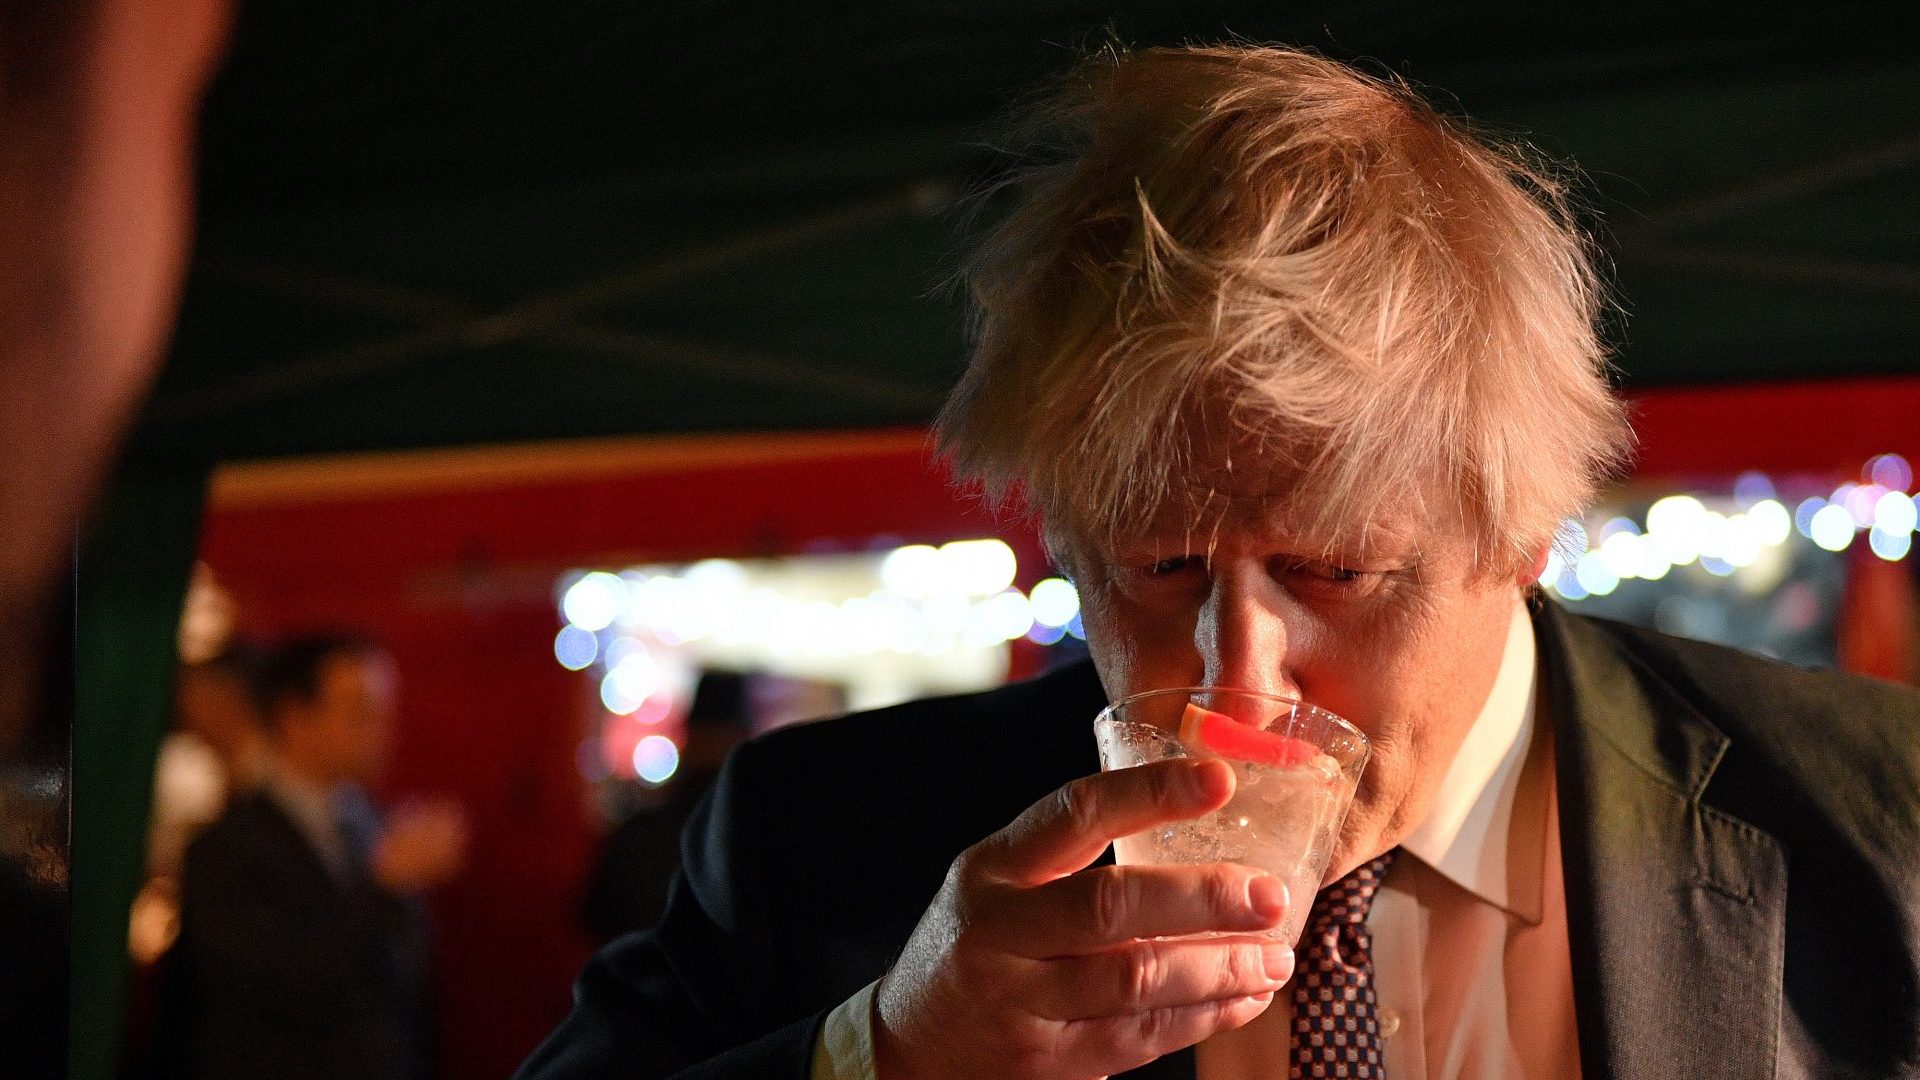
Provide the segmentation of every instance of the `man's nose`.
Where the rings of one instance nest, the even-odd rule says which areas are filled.
[[[1196,621],[1195,645],[1201,659],[1205,684],[1294,696],[1298,690],[1288,672],[1289,634],[1284,616],[1285,599],[1276,585],[1260,576],[1216,575]]]

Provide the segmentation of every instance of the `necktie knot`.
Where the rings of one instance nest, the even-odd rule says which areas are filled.
[[[1323,932],[1342,924],[1357,925],[1364,924],[1381,881],[1396,853],[1397,848],[1365,863],[1317,894],[1309,919],[1310,932]]]
[[[1333,1077],[1378,1080],[1384,1075],[1377,1018],[1377,997],[1373,985],[1370,935],[1365,924],[1374,896],[1397,851],[1389,851],[1340,879],[1317,894],[1300,947],[1300,962],[1292,984],[1293,1016],[1291,1080]]]

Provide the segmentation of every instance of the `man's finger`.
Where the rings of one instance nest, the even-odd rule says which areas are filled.
[[[977,851],[983,867],[1022,884],[1037,884],[1070,874],[1090,864],[1112,840],[1159,824],[1196,817],[1224,805],[1233,794],[1234,774],[1224,763],[1212,760],[1178,759],[1088,776],[1071,782],[1029,808],[1005,828],[984,842]]]
[[[1067,1047],[1066,1060],[1087,1063],[1087,1071],[1111,1075],[1134,1069],[1164,1055],[1198,1043],[1218,1031],[1241,1027],[1255,1019],[1271,1004],[1274,994],[1267,994],[1067,1023],[1063,1042]]]
[[[1008,951],[1036,959],[1097,952],[1140,939],[1211,933],[1255,933],[1273,929],[1282,922],[1287,906],[1286,888],[1278,878],[1241,864],[1214,863],[1190,865],[1105,866],[1082,871],[1034,888],[1006,891],[992,901],[983,928],[994,934],[996,943]]]
[[[1278,991],[1295,970],[1293,950],[1281,943],[1250,938],[1223,939],[1140,941],[1122,948],[1050,962],[1032,1007],[1049,1020],[1076,1021],[1199,1004]]]

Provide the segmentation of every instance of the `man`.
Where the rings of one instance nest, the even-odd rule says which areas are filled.
[[[154,964],[170,948],[177,930],[179,878],[186,849],[193,837],[220,818],[229,804],[260,783],[265,751],[255,671],[260,659],[252,647],[237,643],[207,659],[180,667],[175,676],[173,730],[161,740],[154,772],[154,789],[148,827],[146,877],[132,905],[128,949],[142,969]]]
[[[271,741],[271,762],[260,791],[244,795],[188,849],[182,882],[180,935],[171,957],[166,1047],[183,1075],[193,1078],[302,1077],[416,1078],[428,1075],[432,1034],[427,1009],[427,943],[418,894],[458,873],[465,845],[463,818],[455,806],[410,807],[383,825],[363,792],[383,765],[394,717],[396,688],[392,662],[374,643],[356,636],[324,635],[297,639],[280,650],[263,679],[263,706]]]
[[[148,840],[148,872],[150,879],[177,879],[186,847],[194,835],[220,817],[227,805],[260,784],[265,764],[265,736],[259,704],[257,669],[263,661],[254,647],[239,642],[198,663],[182,665],[176,673],[172,731],[162,740],[155,769],[155,788]]]
[[[1019,489],[1080,592],[1093,664],[983,695],[913,705],[772,736],[739,750],[685,842],[686,870],[658,927],[610,946],[580,977],[574,1014],[525,1068],[525,1077],[1193,1078],[1902,1076],[1920,1073],[1920,700],[1886,683],[1814,674],[1559,611],[1532,587],[1560,521],[1584,508],[1629,442],[1594,330],[1599,290],[1582,242],[1550,177],[1441,118],[1406,91],[1296,50],[1236,47],[1153,51],[1101,61],[1044,106],[1017,204],[965,271],[980,313],[977,350],[941,421],[945,449],[993,497]],[[1287,897],[1277,880],[1245,867],[1122,868],[1094,864],[1111,839],[1223,805],[1234,781],[1220,762],[1171,761],[1098,776],[1088,723],[1105,699],[1200,683],[1297,695],[1351,719],[1371,737],[1372,755],[1319,897]],[[1297,951],[1251,939],[1293,903],[1313,909]]]

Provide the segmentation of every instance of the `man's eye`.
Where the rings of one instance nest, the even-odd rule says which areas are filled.
[[[1164,577],[1178,573],[1198,563],[1198,559],[1191,555],[1179,555],[1160,560],[1150,565],[1146,571],[1147,575],[1153,577]]]
[[[1359,581],[1364,576],[1362,572],[1339,564],[1320,561],[1307,561],[1298,564],[1293,568],[1297,571],[1318,580],[1334,583],[1350,583]]]

